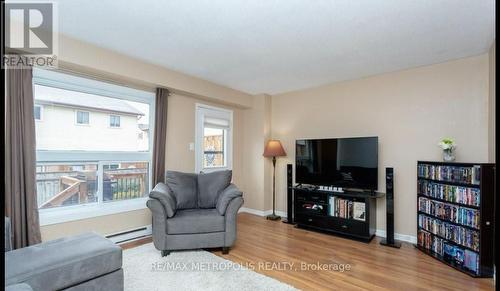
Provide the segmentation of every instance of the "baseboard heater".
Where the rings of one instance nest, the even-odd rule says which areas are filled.
[[[112,241],[117,244],[119,244],[132,241],[150,236],[152,233],[151,225],[141,227],[124,231],[112,234],[106,235],[106,238],[110,239]]]

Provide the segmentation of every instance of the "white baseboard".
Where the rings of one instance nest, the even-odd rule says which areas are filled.
[[[241,212],[253,214],[259,216],[266,216],[272,214],[272,210],[265,210],[267,211],[253,209],[249,208],[241,207],[238,212]],[[286,217],[287,215],[287,213],[283,211],[275,211],[276,214],[282,217]]]
[[[238,211],[241,212],[253,214],[259,216],[266,216],[272,213],[272,210],[262,211],[264,210],[259,210],[243,207]],[[402,234],[395,233],[395,239],[401,241],[407,242],[415,244],[417,243],[417,238],[414,236]],[[384,238],[386,237],[386,233],[385,230],[381,230],[377,229],[375,233],[376,236]],[[280,216],[285,217],[287,216],[287,213],[283,211],[275,211],[276,214]]]
[[[418,243],[417,242],[417,237],[409,235],[395,233],[394,236],[395,240],[397,240],[406,242],[414,244]],[[386,231],[377,229],[375,233],[376,236],[384,238],[386,237]]]
[[[116,233],[106,235],[106,238],[110,239],[112,241],[117,244],[128,242],[129,242],[146,237],[152,235],[152,225],[148,225],[141,227],[127,230]]]

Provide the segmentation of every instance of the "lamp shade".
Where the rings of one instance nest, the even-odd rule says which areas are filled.
[[[263,155],[265,157],[273,157],[286,156],[286,153],[280,141],[278,140],[270,140],[266,145]]]

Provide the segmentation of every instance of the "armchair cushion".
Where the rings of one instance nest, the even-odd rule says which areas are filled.
[[[198,207],[203,208],[215,208],[217,203],[218,196],[224,189],[228,187],[231,182],[232,176],[232,170],[223,170],[221,171],[216,171],[208,173],[200,173],[197,180],[198,186]]]
[[[214,209],[189,209],[185,210],[179,210],[174,218],[167,219],[167,234],[194,234],[218,232],[223,232],[225,229],[225,223],[224,216],[222,216]]]
[[[155,186],[151,192],[150,191],[149,197],[159,200],[163,206],[166,212],[167,217],[171,217],[175,215],[176,211],[177,202],[175,197],[171,189],[165,184],[160,182]]]
[[[176,201],[176,209],[188,209],[197,208],[197,174],[189,173],[185,173],[173,171],[167,171],[166,176],[166,184],[172,191],[175,197]]]
[[[222,215],[224,215],[228,206],[232,199],[242,196],[242,192],[233,184],[231,184],[223,190],[220,194],[217,201],[216,208],[218,212]]]

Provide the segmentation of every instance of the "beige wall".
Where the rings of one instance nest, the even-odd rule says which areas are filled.
[[[267,95],[257,95],[252,98],[252,107],[243,111],[243,128],[244,132],[243,143],[243,161],[245,178],[241,187],[244,193],[245,202],[243,207],[259,210],[269,210],[267,201],[270,196],[265,185],[268,185],[268,181],[271,177],[269,161],[262,156],[265,144],[265,142],[269,139],[271,131],[271,96]]]
[[[496,158],[496,97],[496,39],[492,45],[489,51],[489,107],[489,138],[488,142],[489,146],[489,162],[495,162]]]
[[[285,162],[294,162],[294,141],[299,138],[349,137],[362,136],[379,136],[379,190],[385,191],[384,167],[395,167],[395,229],[398,234],[416,235],[416,160],[441,160],[441,151],[436,145],[441,138],[449,136],[455,138],[458,145],[457,156],[458,161],[479,162],[487,162],[488,155],[488,54],[459,60],[387,74],[274,96],[272,98],[272,138],[281,139],[288,154],[287,160],[281,163],[277,175],[278,209],[285,210],[286,176]],[[377,229],[385,229],[385,204],[382,198],[378,203],[377,216]]]
[[[125,212],[119,214],[109,215],[86,219],[63,223],[44,226],[41,227],[42,241],[46,241],[62,237],[64,236],[78,234],[86,232],[93,231],[103,235],[111,234],[144,226],[151,224],[151,218],[150,214],[142,210],[135,211]]]

